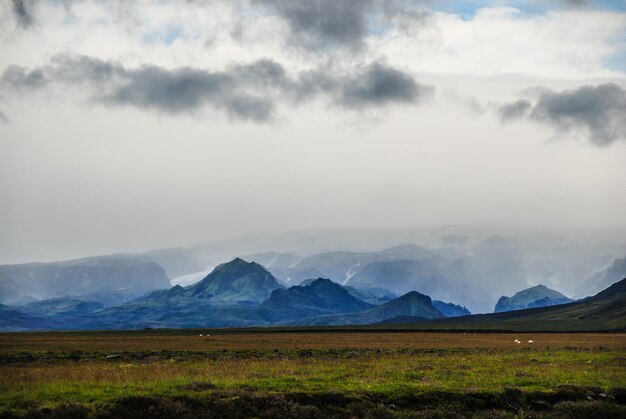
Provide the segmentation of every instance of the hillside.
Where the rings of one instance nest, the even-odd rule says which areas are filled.
[[[372,324],[399,317],[408,317],[426,319],[433,319],[445,317],[442,313],[433,306],[431,298],[418,292],[412,291],[400,297],[383,304],[357,313],[336,316],[322,316],[309,319],[300,320],[295,324],[306,325],[349,325]]]
[[[47,330],[54,329],[59,326],[57,323],[49,319],[31,315],[23,312],[13,307],[0,304],[0,331],[6,332],[28,330]]]
[[[475,315],[457,318],[437,320],[428,323],[419,322],[403,326],[423,330],[508,330],[531,331],[626,331],[626,279],[624,279],[592,297],[583,300],[561,305],[489,314]]]
[[[91,301],[78,298],[65,297],[44,300],[23,305],[18,307],[19,310],[29,315],[47,317],[69,317],[89,314],[104,308],[103,304],[97,301]]]
[[[455,303],[447,303],[442,301],[434,300],[432,303],[434,307],[438,309],[444,316],[449,317],[459,317],[464,316],[472,314],[466,307],[454,304]]]

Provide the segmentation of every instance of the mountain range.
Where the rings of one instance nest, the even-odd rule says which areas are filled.
[[[478,281],[474,281],[468,273],[472,268],[468,261],[453,255],[442,255],[435,251],[413,244],[403,244],[379,251],[363,252],[338,251],[326,252],[309,255],[304,257],[289,253],[268,252],[248,255],[247,258],[257,261],[267,268],[271,273],[285,284],[296,285],[311,278],[321,277],[330,279],[345,286],[350,286],[360,289],[383,289],[396,295],[401,295],[414,290],[418,290],[439,300],[458,301],[463,300],[466,305],[478,308],[488,306],[491,299],[488,292],[484,290]]]
[[[219,265],[207,276],[195,284],[185,287],[179,285],[169,288],[150,292],[138,298],[118,306],[106,307],[99,302],[70,297],[49,299],[13,307],[4,307],[0,314],[4,320],[3,326],[4,330],[37,329],[133,329],[151,327],[236,327],[240,326],[304,324],[307,318],[311,324],[367,324],[398,316],[417,316],[421,318],[437,318],[445,316],[433,304],[430,297],[413,291],[392,300],[393,294],[379,289],[360,289],[343,286],[328,279],[320,278],[308,281],[303,285],[285,288],[262,265],[237,258],[230,262]],[[439,303],[451,310],[458,309],[455,304]],[[11,324],[7,321],[9,317],[15,321]]]
[[[574,298],[582,298],[595,293],[626,276],[626,243],[618,232],[579,236],[558,233],[542,234],[499,231],[502,235],[495,235],[487,229],[448,226],[431,229],[359,229],[319,230],[253,235],[183,248],[160,249],[141,253],[127,253],[48,263],[26,263],[0,266],[0,304],[19,305],[44,299],[70,297],[100,302],[107,308],[130,302],[146,293],[178,284],[182,286],[192,285],[205,277],[221,262],[240,256],[261,264],[284,286],[300,285],[302,281],[318,278],[327,278],[344,286],[356,289],[362,294],[356,297],[376,306],[413,290],[428,295],[435,301],[454,301],[474,312],[492,312],[499,298],[519,292],[519,284],[538,279],[547,286],[557,289]],[[131,272],[130,265],[157,264],[162,271],[158,281],[153,280],[148,270]]]
[[[468,329],[518,329],[541,330],[546,327],[558,330],[583,327],[589,330],[619,330],[626,327],[626,280],[619,282],[593,297],[584,300],[538,308],[525,308],[545,304],[559,303],[562,294],[543,286],[532,287],[504,300],[514,309],[521,305],[524,309],[485,315],[471,315],[467,309],[458,305],[437,300],[417,291],[410,291],[398,297],[380,288],[359,288],[343,285],[325,278],[305,280],[303,284],[287,288],[260,264],[237,258],[230,262],[219,265],[209,274],[195,284],[185,287],[178,285],[146,293],[140,297],[119,305],[107,307],[101,302],[80,297],[58,297],[16,306],[0,305],[0,330],[125,329],[159,328],[238,327],[281,325],[302,326],[308,325],[329,326],[379,324],[400,327]]]

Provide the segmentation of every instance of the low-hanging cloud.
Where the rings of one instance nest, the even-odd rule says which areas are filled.
[[[537,88],[533,90],[534,101],[523,99],[499,106],[498,111],[504,121],[524,118],[549,126],[559,131],[564,132],[584,133],[593,144],[599,146],[607,146],[619,140],[626,141],[626,90],[615,83],[608,83],[595,86],[583,86],[576,89],[559,92],[544,88]]]
[[[432,95],[433,88],[416,82],[409,74],[380,62],[375,62],[350,72],[344,72],[326,68],[289,74],[282,65],[271,60],[263,59],[244,64],[236,64],[219,71],[187,67],[169,69],[152,65],[129,68],[118,62],[103,60],[81,55],[62,54],[52,57],[50,64],[30,69],[11,65],[2,73],[1,82],[4,89],[22,92],[58,87],[66,88],[75,87],[91,102],[112,107],[125,106],[175,115],[182,114],[194,114],[208,106],[224,113],[233,120],[248,120],[256,122],[272,121],[277,107],[282,101],[295,104],[322,98],[340,107],[348,109],[382,108],[394,104],[411,104]]]
[[[3,111],[0,111],[0,125],[10,125],[11,123],[10,119],[7,116]]]
[[[410,103],[415,102],[418,98],[423,97],[431,96],[433,91],[433,87],[417,84],[414,79],[404,72],[391,68],[379,63],[372,63],[360,77],[354,78],[346,81],[343,87],[341,99],[341,103],[346,107],[359,108],[375,105],[383,105],[394,102],[401,102]]]
[[[12,0],[13,11],[17,22],[22,28],[27,28],[32,26],[34,22],[34,18],[30,9],[31,5],[27,1],[29,0]]]
[[[502,105],[498,109],[498,111],[502,120],[505,122],[521,118],[525,116],[528,112],[532,105],[530,101],[525,99],[520,99],[520,100]]]

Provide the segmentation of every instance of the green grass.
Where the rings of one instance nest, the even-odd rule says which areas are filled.
[[[148,410],[154,416],[176,417],[221,416],[260,417],[407,416],[414,414],[457,417],[456,411],[468,416],[520,417],[545,415],[566,417],[573,412],[582,417],[626,417],[626,336],[619,335],[537,335],[535,344],[514,344],[512,335],[415,334],[275,335],[220,336],[213,341],[201,338],[197,334],[157,341],[140,334],[120,338],[118,347],[127,349],[108,359],[113,337],[96,341],[82,335],[52,335],[48,343],[60,349],[51,351],[44,335],[7,335],[0,354],[0,417],[46,416],[75,417],[139,417]],[[176,349],[178,338],[188,345],[214,345],[204,349]],[[75,346],[77,350],[68,352],[67,348]]]
[[[183,358],[154,361],[70,361],[42,362],[35,365],[19,364],[0,367],[4,378],[0,384],[0,410],[18,412],[34,408],[51,408],[70,403],[93,406],[127,396],[199,396],[208,393],[242,390],[267,394],[300,392],[309,394],[335,392],[350,394],[368,393],[394,399],[427,392],[478,392],[497,393],[513,388],[528,392],[549,391],[564,385],[598,388],[603,391],[626,387],[625,363],[623,353],[610,351],[596,352],[572,350],[543,351],[527,350],[499,351],[472,350],[460,353],[456,351],[392,353],[361,351],[351,351],[340,356],[324,357],[323,353],[267,352],[264,358],[260,352],[254,357],[230,357],[222,352],[220,358],[188,361]]]

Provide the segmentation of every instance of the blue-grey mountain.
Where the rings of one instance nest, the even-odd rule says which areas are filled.
[[[501,312],[549,306],[568,303],[573,301],[573,300],[558,292],[543,285],[538,285],[518,292],[511,297],[501,297],[495,307],[494,312]]]
[[[120,255],[95,257],[60,262],[42,263],[31,263],[0,266],[0,303],[11,304],[17,304],[52,298],[124,291],[130,294],[135,298],[148,291],[169,286],[169,279],[161,266],[154,262],[146,261],[136,257]]]

